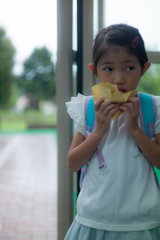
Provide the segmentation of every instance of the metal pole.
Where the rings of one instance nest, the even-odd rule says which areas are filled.
[[[77,57],[77,64],[78,68],[77,79],[77,93],[83,93],[83,84],[82,80],[83,74],[83,62],[82,64],[83,58],[83,0],[77,0],[77,38],[78,42]]]
[[[93,0],[83,0],[83,94],[86,95],[91,95],[92,78],[92,74],[88,67],[88,64],[92,62],[92,58],[93,40]]]
[[[73,220],[73,174],[67,168],[67,156],[69,148],[71,143],[72,137],[72,122],[69,116],[66,111],[65,102],[70,100],[72,93],[72,0],[57,0],[57,24],[58,44],[57,61],[56,76],[57,88],[56,95],[57,93],[58,116],[58,122],[57,126],[58,134],[58,240],[63,240],[68,229],[70,225]]]
[[[77,24],[78,22],[77,33],[78,44],[77,59],[78,70],[77,81],[77,92],[79,93],[83,93],[90,96],[91,92],[92,80],[92,75],[88,67],[88,65],[92,60],[92,54],[93,34],[93,0],[87,0],[89,1],[81,0],[77,0]],[[80,171],[77,174],[77,193],[79,193],[80,189],[79,187]]]
[[[77,47],[78,45],[77,54],[77,65],[78,69],[77,76],[77,93],[83,93],[83,80],[82,82],[83,74],[83,40],[83,0],[77,0],[77,38],[78,42]],[[81,171],[78,171],[77,174],[77,194],[79,194],[80,190],[79,183]]]
[[[104,0],[98,0],[98,30],[102,29],[104,26],[104,9],[105,3],[104,5]]]

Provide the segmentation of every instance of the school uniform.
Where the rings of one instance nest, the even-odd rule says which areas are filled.
[[[106,165],[103,169],[99,168],[98,163],[97,155],[95,152],[89,162],[89,168],[81,191],[78,197],[77,204],[77,213],[76,218],[66,236],[65,240],[78,240],[82,239],[91,240],[134,239],[156,240],[160,239],[160,192],[156,184],[154,175],[151,163],[146,158],[143,154],[138,151],[137,146],[135,142],[125,129],[125,112],[115,120],[111,120],[109,132],[104,136],[100,143],[101,151]],[[68,113],[76,122],[75,130],[84,135],[86,130],[85,113],[85,104],[87,97],[79,94],[76,98],[72,98],[70,102],[66,103]],[[160,133],[160,97],[155,97],[157,110],[157,117],[155,125],[155,134]],[[138,124],[141,129],[140,118]]]

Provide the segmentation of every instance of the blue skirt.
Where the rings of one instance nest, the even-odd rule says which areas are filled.
[[[116,232],[112,231],[100,230],[88,227],[78,223],[75,219],[68,231],[64,240],[160,240],[160,227],[159,227],[152,229],[142,231],[124,232]]]

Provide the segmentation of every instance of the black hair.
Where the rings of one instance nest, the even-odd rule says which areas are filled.
[[[140,33],[138,29],[133,27],[126,24],[115,24],[105,28],[101,29],[97,35],[94,42],[93,51],[93,71],[95,75],[97,71],[97,66],[99,59],[107,53],[111,48],[111,47],[118,46],[122,46],[126,48],[128,52],[134,55],[138,58],[142,69],[143,69],[144,65],[148,60],[147,54],[145,49],[144,42]]]

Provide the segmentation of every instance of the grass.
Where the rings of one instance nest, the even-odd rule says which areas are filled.
[[[0,129],[3,130],[9,130],[7,131],[16,130],[23,130],[28,129],[28,126],[26,121],[14,121],[4,120],[0,122]]]
[[[38,127],[44,126],[42,127],[56,126],[57,122],[57,115],[55,114],[49,115],[45,115],[43,112],[39,111],[28,110],[28,111],[19,114],[12,111],[2,110],[4,111],[0,111],[0,130],[23,130],[27,129],[31,127],[35,127],[40,126]]]

